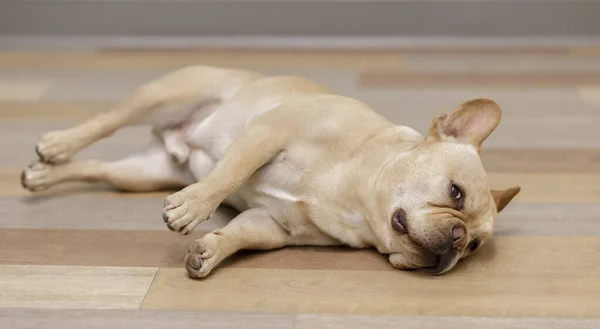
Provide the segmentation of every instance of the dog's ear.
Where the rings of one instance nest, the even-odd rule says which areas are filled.
[[[492,196],[496,205],[497,211],[498,212],[502,211],[509,203],[521,190],[520,186],[514,186],[509,188],[501,190],[491,190]]]
[[[442,140],[455,140],[472,144],[479,151],[483,142],[493,131],[499,124],[501,117],[501,110],[498,104],[491,100],[479,98],[470,100],[463,103],[457,108],[451,112],[437,116],[432,122],[428,133],[431,138]]]

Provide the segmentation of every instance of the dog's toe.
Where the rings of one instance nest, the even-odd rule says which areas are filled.
[[[198,254],[190,254],[190,256],[188,258],[187,264],[189,264],[193,269],[197,270],[201,268],[203,261],[200,255]]]
[[[181,202],[172,201],[167,199],[163,210],[162,217],[168,228],[172,231],[180,232],[184,234],[190,233],[195,226],[189,224],[197,222],[194,220],[195,216],[194,207],[189,205],[191,204],[185,200]]]
[[[200,255],[206,252],[207,251],[206,244],[200,239],[196,240],[195,240],[189,248],[189,253],[195,253]]]
[[[215,257],[214,248],[210,248],[202,239],[199,239],[194,241],[192,245],[190,246],[185,258],[186,269],[189,277],[197,279],[205,277],[210,273],[217,262],[219,257]]]
[[[198,279],[204,277],[208,274],[210,270],[206,261],[198,254],[192,253],[188,253],[185,258],[186,270],[190,278]]]

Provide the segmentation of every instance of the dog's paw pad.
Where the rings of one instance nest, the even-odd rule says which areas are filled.
[[[207,245],[202,239],[198,239],[191,245],[185,258],[186,269],[189,277],[196,279],[202,278],[207,276],[214,267],[215,256],[213,250],[207,246]]]
[[[54,181],[52,173],[52,166],[42,163],[37,162],[27,167],[22,171],[20,179],[21,179],[21,185],[25,188],[33,192],[40,191],[45,189],[49,187]]]
[[[52,163],[63,163],[68,161],[72,158],[74,151],[72,147],[72,140],[65,131],[57,131],[45,134],[35,146],[35,150],[41,162]]]

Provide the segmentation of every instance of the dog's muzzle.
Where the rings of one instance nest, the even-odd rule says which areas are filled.
[[[418,271],[425,274],[434,275],[440,275],[444,273],[454,266],[458,260],[460,253],[453,249],[452,249],[442,254],[438,254],[435,265],[428,267],[420,268]]]

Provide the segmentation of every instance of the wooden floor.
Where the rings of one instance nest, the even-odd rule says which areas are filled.
[[[0,52],[0,323],[2,328],[317,328],[600,328],[600,50],[584,49],[413,49],[371,52],[178,50],[105,49],[91,53]],[[499,216],[496,236],[477,255],[459,264],[450,274],[434,278],[395,270],[375,251],[322,248],[290,248],[269,252],[245,252],[232,257],[203,282],[186,278],[182,256],[190,243],[205,231],[224,225],[233,214],[223,209],[191,236],[181,237],[165,229],[160,212],[166,193],[118,194],[101,186],[67,185],[33,196],[19,186],[20,169],[34,160],[34,144],[44,131],[69,127],[109,107],[141,83],[184,65],[200,63],[255,69],[270,74],[297,74],[320,81],[342,94],[361,99],[398,124],[408,125],[425,132],[433,115],[450,110],[467,98],[492,97],[505,109],[499,129],[484,143],[483,159],[494,187],[523,186],[520,196]],[[128,128],[82,152],[77,158],[118,159],[142,147],[149,136],[148,128]]]

